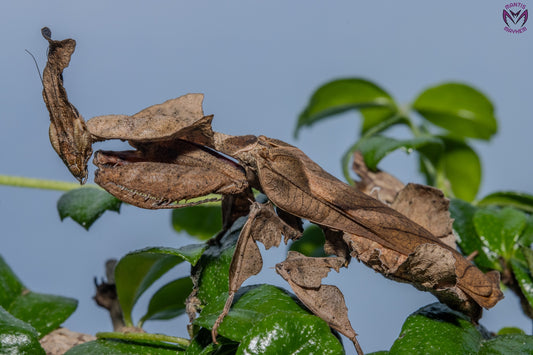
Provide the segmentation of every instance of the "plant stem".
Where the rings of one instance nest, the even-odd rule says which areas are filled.
[[[78,183],[70,182],[65,182],[61,181],[32,178],[17,176],[4,175],[0,175],[0,185],[14,186],[17,187],[33,188],[53,190],[62,191],[68,191],[82,187],[92,187],[101,188],[96,185],[92,184],[84,185],[83,186]]]
[[[133,333],[111,332],[100,332],[96,333],[96,337],[102,339],[111,339],[130,340],[137,341],[160,342],[166,342],[176,344],[185,348],[187,348],[190,344],[190,340],[185,338],[175,337],[162,334],[144,333]]]

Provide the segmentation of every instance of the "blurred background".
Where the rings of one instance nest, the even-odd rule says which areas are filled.
[[[46,62],[47,41],[41,37],[40,28],[50,26],[53,39],[75,38],[78,44],[70,65],[64,72],[64,81],[70,100],[86,119],[103,114],[133,114],[144,108],[190,92],[205,93],[204,113],[215,115],[214,129],[229,134],[264,134],[298,146],[325,169],[342,179],[340,157],[356,139],[361,117],[353,111],[302,130],[297,141],[293,137],[296,120],[315,88],[328,81],[346,76],[370,79],[388,91],[398,102],[409,103],[426,88],[445,81],[461,81],[477,87],[494,102],[500,131],[491,142],[474,144],[483,162],[483,180],[479,197],[498,190],[513,190],[533,193],[533,165],[531,160],[533,119],[530,106],[533,89],[533,40],[531,30],[515,35],[504,31],[502,12],[506,1],[430,3],[419,1],[352,2],[286,1],[253,2],[245,1],[93,1],[21,1],[0,3],[0,27],[2,50],[0,57],[0,174],[70,181],[75,181],[51,147],[48,138],[49,117],[41,96],[42,87],[29,51],[35,55],[42,71]],[[93,276],[104,276],[104,261],[147,246],[182,246],[197,240],[172,231],[169,211],[147,211],[124,205],[119,214],[108,212],[87,231],[69,219],[61,222],[55,205],[62,192],[0,186],[0,253],[30,290],[78,298],[79,308],[64,326],[88,334],[112,329],[107,313],[93,304]],[[431,294],[420,292],[410,285],[394,283],[355,261],[348,268],[329,276],[326,282],[340,286],[347,300],[350,319],[365,352],[389,349],[407,316],[422,306],[437,301]],[[486,313],[480,322],[492,332],[506,326],[517,326],[531,333],[531,323],[520,311],[518,299],[508,292],[505,299]],[[424,182],[417,172],[416,156],[396,151],[379,165],[405,182]],[[264,252],[265,265],[261,274],[248,280],[247,284],[265,282],[289,288],[271,267],[285,258],[285,247]],[[148,322],[146,329],[186,337],[185,316],[170,322]],[[171,279],[189,273],[186,263],[171,271]],[[133,315],[143,315],[148,298],[146,294]],[[95,149],[124,147],[120,143],[98,144]],[[348,353],[354,352],[350,344],[345,341]]]

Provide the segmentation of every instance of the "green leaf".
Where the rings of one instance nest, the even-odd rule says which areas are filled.
[[[527,247],[521,246],[520,249],[522,252],[524,256],[524,258],[530,271],[533,270],[533,250],[530,249],[530,247]]]
[[[57,207],[61,220],[70,217],[84,228],[88,230],[93,223],[107,210],[119,212],[120,206],[122,202],[103,190],[97,188],[88,187],[72,190],[67,192],[61,196],[57,203]]]
[[[525,333],[522,329],[515,327],[503,327],[505,328],[501,328],[497,333],[497,335],[501,335],[516,334],[525,334]]]
[[[184,353],[184,351],[180,351],[180,348],[169,344],[159,344],[157,345],[141,344],[130,342],[111,340],[100,340],[92,341],[74,347],[67,351],[64,355],[134,355],[175,355],[180,353]]]
[[[374,136],[360,140],[358,144],[359,149],[363,155],[365,162],[369,169],[375,171],[379,162],[388,154],[398,149],[402,149],[409,153],[413,150],[417,150],[429,146],[442,146],[442,143],[440,139],[433,137],[421,137],[405,140],[397,140],[392,138],[381,136]]]
[[[396,104],[389,94],[372,82],[362,79],[354,78],[335,80],[327,83],[316,90],[313,94],[307,106],[301,114],[300,114],[294,134],[296,138],[300,129],[305,126],[309,126],[322,119],[337,114],[353,109],[358,109],[372,107],[384,107],[394,112],[396,111]],[[366,130],[386,119],[389,115],[372,113],[367,113],[367,117]]]
[[[472,201],[476,197],[481,181],[481,164],[477,153],[469,146],[463,142],[443,138],[445,145],[445,149],[437,164],[438,174],[446,178],[450,185],[455,197],[468,201]],[[445,187],[437,185],[440,189],[445,189]]]
[[[474,260],[475,264],[483,270],[486,271],[494,269],[501,271],[501,266],[499,262],[499,258],[497,254],[490,251],[477,234],[474,224],[473,218],[478,209],[478,208],[463,200],[453,198],[451,199],[449,208],[451,216],[454,220],[453,227],[458,235],[458,243],[464,255],[468,255],[476,251],[478,253]]]
[[[279,311],[267,316],[257,323],[250,329],[249,333],[242,341],[236,354],[336,354],[344,354],[344,348],[337,338],[331,332],[327,323],[317,317],[312,315],[302,314],[297,315]]]
[[[480,350],[478,354],[481,355],[506,355],[510,354],[517,355],[528,355],[533,354],[533,336],[520,334],[510,334],[506,335],[501,335],[489,340],[483,342]]]
[[[222,214],[220,206],[191,206],[184,208],[176,209],[172,211],[172,225],[176,231],[184,231],[191,235],[203,240],[210,239],[222,229]]]
[[[533,213],[533,195],[528,194],[519,192],[506,191],[492,193],[486,196],[477,203],[480,206],[487,206],[494,205],[502,207],[513,207],[524,211],[529,213]]]
[[[370,107],[366,108],[361,108],[360,110],[363,120],[361,128],[361,132],[363,135],[367,133],[372,130],[374,134],[384,130],[389,127],[396,124],[401,123],[406,123],[405,119],[401,119],[397,113],[396,108],[384,107]]]
[[[520,244],[524,245],[529,247],[533,242],[533,215],[527,215],[526,225],[519,239]]]
[[[6,309],[8,309],[13,302],[21,295],[25,288],[21,281],[19,279],[1,256],[0,257],[0,306]]]
[[[289,293],[282,289],[269,285],[263,284],[243,287],[237,292],[231,309],[229,313],[224,319],[218,330],[219,334],[229,339],[236,341],[241,341],[242,339],[256,323],[265,317],[275,312],[281,311],[285,313],[289,313],[294,317],[308,314]],[[193,323],[201,326],[205,328],[212,329],[214,323],[222,311],[228,296],[227,292],[223,292],[214,300],[205,306],[199,316]]]
[[[171,248],[148,248],[132,252],[123,257],[118,263],[115,269],[115,277],[118,297],[124,313],[125,322],[129,326],[133,325],[131,317],[131,312],[135,304],[139,298],[146,290],[151,285],[165,273],[178,264],[184,261],[188,261],[194,265],[199,259],[203,251],[207,247],[203,244],[191,245],[177,249]]]
[[[479,349],[482,338],[481,334],[471,322],[468,318],[459,312],[453,311],[443,304],[437,303],[433,303],[418,310],[407,318],[403,325],[399,337],[394,343],[389,352],[395,354],[475,354]]]
[[[477,233],[486,246],[494,252],[508,260],[514,256],[519,247],[518,240],[526,224],[526,215],[520,211],[507,207],[500,210],[486,209],[488,208],[481,209],[476,212],[473,219],[475,228]]]
[[[192,281],[190,277],[185,277],[173,281],[161,287],[152,297],[149,303],[147,312],[141,319],[141,324],[148,320],[153,320],[170,319],[179,316],[185,312],[185,302],[187,298],[192,291],[193,287]]]
[[[37,331],[30,325],[16,318],[9,313],[2,307],[0,307],[0,354],[27,354],[44,355],[45,352],[40,345]]]
[[[497,132],[497,121],[494,115],[494,108],[490,100],[482,93],[470,86],[458,83],[446,83],[428,89],[421,93],[414,103],[412,107],[426,119],[432,123],[449,131],[454,135],[460,137],[469,137],[488,140],[491,136]]]
[[[246,217],[241,217],[236,220],[232,226],[220,239],[218,243],[211,243],[205,251],[201,258],[191,272],[198,286],[198,292],[197,296],[203,304],[208,304],[218,297],[221,293],[228,292],[229,288],[229,269],[237,240],[244,225],[247,219]]]
[[[43,294],[33,292],[29,292],[20,296],[13,302],[9,308],[9,312],[14,316],[21,320],[26,322],[32,326],[37,332],[40,338],[58,327],[76,310],[78,302],[74,299],[55,295]]]
[[[360,140],[351,146],[343,155],[341,159],[341,164],[344,176],[348,183],[355,186],[355,183],[352,178],[350,174],[351,166],[352,165],[354,152],[358,150],[360,142],[368,137],[376,135],[382,131],[396,124],[402,123],[406,123],[407,121],[405,118],[399,115],[395,115],[391,117],[386,119],[367,129],[363,128],[364,133],[364,137]],[[360,110],[362,111],[364,117],[365,115],[364,110]]]
[[[192,340],[190,345],[187,349],[185,355],[210,355],[214,354],[219,355],[233,355],[236,353],[239,343],[234,342],[220,336],[217,339],[218,344],[212,343],[211,331],[201,327]]]
[[[325,237],[323,232],[321,228],[315,225],[311,225],[304,230],[301,238],[290,244],[289,251],[296,251],[302,254],[307,256],[318,257],[323,257],[327,256],[324,250]]]
[[[510,262],[513,273],[518,283],[523,294],[527,300],[531,308],[533,308],[533,280],[530,269],[522,262],[516,259],[511,259]]]

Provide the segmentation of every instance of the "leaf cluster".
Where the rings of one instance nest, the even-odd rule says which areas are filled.
[[[497,122],[491,101],[477,89],[462,83],[450,82],[431,87],[420,93],[411,104],[404,107],[398,104],[390,94],[373,82],[359,78],[347,78],[328,82],[315,91],[298,119],[295,131],[295,137],[303,127],[314,125],[337,114],[356,109],[361,115],[360,139],[346,151],[343,157],[342,162],[345,178],[353,184],[353,180],[349,172],[352,156],[355,151],[361,151],[367,166],[375,171],[379,162],[390,153],[399,149],[409,152],[415,151],[419,153],[419,169],[425,176],[428,185],[436,186],[448,195],[471,201],[476,197],[481,181],[481,165],[479,157],[471,145],[472,140],[489,140],[497,131]],[[407,139],[398,139],[384,134],[394,126],[406,126],[412,137]]]

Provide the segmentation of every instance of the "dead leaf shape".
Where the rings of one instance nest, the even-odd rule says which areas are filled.
[[[360,181],[356,182],[356,187],[361,191],[368,195],[373,197],[384,203],[389,204],[395,199],[396,195],[404,186],[404,184],[394,176],[382,171],[378,170],[375,172],[369,170],[365,164],[363,156],[360,151],[356,151],[354,154],[352,169],[361,179]]]
[[[285,243],[290,239],[298,239],[302,234],[287,224],[277,216],[271,203],[262,204],[255,202],[251,204],[249,217],[240,234],[230,266],[229,273],[229,293],[223,310],[217,319],[212,329],[212,340],[216,344],[217,331],[225,316],[229,313],[235,294],[244,282],[250,277],[257,274],[261,271],[263,264],[261,254],[256,242],[261,242],[267,250],[273,247],[279,246],[282,234],[285,238]]]
[[[322,278],[326,277],[330,270],[334,269],[338,272],[340,267],[344,266],[345,262],[345,258],[335,257],[327,257],[323,258],[311,257],[307,257],[297,252],[291,251],[285,261],[276,265],[276,270],[289,284],[296,295],[313,313],[321,318],[329,324],[329,326],[346,336],[353,342],[358,354],[363,354],[362,350],[357,340],[355,332],[348,318],[348,312],[343,294],[336,286],[321,284]]]
[[[406,186],[399,180],[387,173],[380,171],[374,173],[368,169],[360,152],[357,150],[354,154],[353,169],[361,178],[361,182],[356,183],[358,189],[371,196],[383,202],[425,228],[444,243],[455,249],[456,245],[452,227],[454,221],[450,218],[449,207],[449,200],[445,198],[441,190],[435,188],[430,186],[415,184],[409,184]]]
[[[410,269],[413,262],[401,254],[370,241],[354,236],[348,237],[355,240],[351,244],[355,255],[366,264],[390,278],[405,282],[411,282],[419,289],[432,292],[443,302],[477,320],[481,315],[480,308],[460,288],[466,288],[475,283],[479,276],[480,272],[461,256],[453,258],[454,253],[450,251],[446,252],[454,260],[453,269],[447,269],[441,265],[442,255],[436,252],[429,253],[420,251],[412,254],[415,260],[425,257],[427,269],[430,262],[441,266],[441,268],[431,268],[433,273],[442,279],[440,285],[434,282],[432,287],[428,286],[432,276],[427,274],[427,283],[415,277],[416,272]],[[452,227],[453,221],[449,215],[449,200],[445,198],[441,191],[432,187],[414,184],[409,184],[398,192],[398,193],[390,206],[427,229],[444,243],[455,249],[455,238]],[[499,274],[495,272],[489,272],[484,276],[494,284],[499,283]],[[456,282],[452,283],[446,282],[446,275],[450,272],[455,272]],[[488,287],[481,282],[477,287],[481,290]],[[360,171],[367,170],[362,162],[359,166]],[[445,253],[443,249],[439,253]],[[497,302],[496,296],[493,302]]]
[[[87,123],[89,131],[98,140],[122,139],[132,142],[151,142],[170,141],[178,138],[206,146],[212,146],[212,136],[211,123],[213,116],[204,116],[202,106],[204,94],[189,94],[169,100],[161,104],[151,106],[131,116],[123,115],[108,115],[91,118]]]
[[[71,56],[75,50],[76,42],[72,39],[57,41],[51,39],[51,30],[45,26],[41,31],[44,38],[49,42],[48,57],[43,73],[43,98],[49,112],[51,124],[49,130],[50,141],[54,149],[77,180],[84,184],[87,178],[87,164],[92,152],[92,140],[83,118],[68,100],[67,93],[63,86],[62,72],[69,64]]]
[[[456,248],[455,237],[453,233],[453,221],[450,217],[449,208],[449,201],[444,195],[442,191],[433,187],[424,185],[409,183],[400,190],[396,196],[390,207],[394,209],[428,230],[436,237],[445,244],[455,249]]]
[[[347,244],[343,241],[343,231],[335,231],[331,229],[327,228],[322,228],[325,236],[324,251],[326,255],[335,255],[343,258],[346,262],[347,265],[350,261],[351,254]]]
[[[169,125],[156,123],[165,129],[156,129],[152,135],[145,135],[141,132],[149,129],[153,122],[150,116],[144,117],[138,114],[140,118],[150,124],[125,123],[126,116],[115,117],[117,124],[104,123],[104,132],[106,126],[121,133],[114,136],[99,135],[96,128],[90,128],[99,139],[126,138],[134,147],[142,149],[144,142],[151,146],[154,142],[170,141],[179,138],[208,146],[237,159],[246,170],[246,178],[250,186],[260,189],[280,208],[288,213],[333,230],[344,232],[344,241],[352,247],[352,253],[360,258],[367,253],[367,264],[386,274],[390,270],[404,270],[399,268],[409,258],[420,258],[426,254],[421,252],[423,245],[436,245],[445,253],[450,253],[455,260],[453,267],[459,288],[483,307],[490,308],[502,298],[497,273],[489,273],[485,275],[452,248],[444,244],[427,230],[403,215],[361,192],[353,189],[326,172],[298,149],[284,142],[262,136],[245,136],[235,137],[211,132],[211,116],[198,121],[173,122],[170,126],[179,128],[167,135]],[[245,243],[241,259],[250,260],[246,255],[257,256],[254,248]],[[253,265],[248,269],[240,268],[242,275],[250,274],[258,268]],[[344,252],[338,243],[331,243],[330,248],[338,252]],[[407,276],[401,273],[396,276],[417,278],[406,271]],[[239,276],[234,279],[241,283],[247,277]],[[390,200],[393,192],[385,194],[385,201]],[[157,110],[150,111],[150,115],[157,115]],[[126,126],[125,134],[119,129]],[[123,176],[109,178],[121,180]],[[169,122],[163,117],[160,122]],[[172,172],[162,172],[163,176]],[[199,174],[193,171],[191,175]],[[358,238],[360,243],[354,243]]]
[[[247,216],[250,212],[250,201],[254,199],[253,193],[249,187],[242,192],[243,193],[227,195],[223,195],[222,202],[222,221],[223,219],[222,231],[225,231],[229,229],[239,217]],[[221,236],[223,233],[220,233]]]
[[[142,145],[141,150],[117,152],[107,151],[98,151],[95,155],[94,162],[98,169],[95,173],[95,182],[114,196],[121,200],[136,206],[149,209],[178,208],[206,202],[206,199],[194,202],[186,202],[190,199],[211,194],[234,194],[242,192],[248,188],[247,180],[241,168],[230,160],[209,149],[176,139],[175,141]]]
[[[235,137],[224,135],[219,136],[215,133],[214,141],[216,149],[238,159],[247,171],[247,175],[255,174],[263,191],[276,206],[290,213],[322,226],[337,230],[341,230],[350,236],[355,236],[350,247],[355,248],[364,247],[365,243],[354,245],[366,239],[378,244],[377,254],[371,248],[369,261],[373,260],[378,263],[383,263],[382,257],[389,259],[386,264],[396,265],[402,262],[422,244],[436,244],[452,252],[455,259],[455,271],[458,278],[457,286],[475,300],[481,307],[489,308],[495,305],[503,296],[494,273],[485,275],[455,250],[443,243],[424,228],[398,212],[375,199],[350,187],[326,172],[298,149],[284,142],[262,136],[257,137],[254,142],[251,136]],[[391,249],[390,255],[379,255],[383,249]],[[382,268],[379,272],[386,272],[386,268]]]

